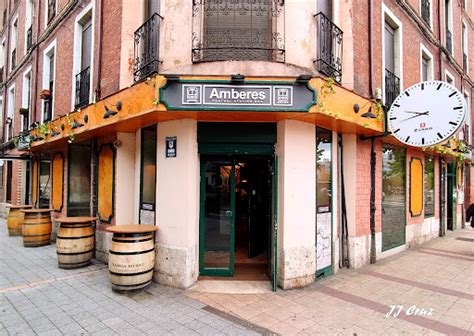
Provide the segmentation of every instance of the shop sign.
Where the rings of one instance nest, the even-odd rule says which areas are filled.
[[[186,82],[171,82],[161,90],[160,100],[171,110],[250,110],[259,111],[263,110],[276,111],[280,110],[285,111],[307,111],[316,101],[316,94],[308,85],[294,85],[294,83],[281,84],[264,84],[240,85]]]
[[[177,137],[166,137],[166,158],[172,158],[177,156]]]

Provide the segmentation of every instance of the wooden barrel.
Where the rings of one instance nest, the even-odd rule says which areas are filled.
[[[152,225],[145,225],[149,227],[153,229],[148,228],[149,232],[115,232],[113,237],[109,255],[109,269],[111,276],[112,289],[118,291],[125,292],[143,289],[151,283],[153,274],[155,259],[154,232],[157,228]],[[114,226],[119,229],[122,226]],[[138,226],[145,227],[144,224]],[[123,225],[123,227],[132,227]]]
[[[10,205],[6,207],[10,209],[8,214],[7,223],[8,231],[10,236],[21,236],[22,234],[22,228],[24,217],[24,213],[19,210],[24,209],[32,208],[32,206],[30,205]]]
[[[51,209],[29,209],[27,210],[20,210],[25,213],[24,220],[22,229],[23,235],[23,243],[25,247],[36,247],[40,246],[49,245],[50,243],[52,227],[51,216]]]
[[[88,217],[66,217],[56,219],[60,224],[56,241],[58,262],[58,268],[71,269],[83,267],[90,265],[94,250],[94,233],[93,222],[98,218]]]

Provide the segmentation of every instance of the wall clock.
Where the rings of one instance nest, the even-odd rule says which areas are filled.
[[[393,136],[403,143],[411,146],[422,147],[434,145],[446,140],[456,133],[463,123],[465,118],[467,108],[465,99],[461,93],[454,87],[446,82],[438,81],[426,81],[414,85],[405,90],[396,98],[387,114],[389,128]]]

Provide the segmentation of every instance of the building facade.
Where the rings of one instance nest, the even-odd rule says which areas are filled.
[[[472,202],[474,177],[471,171],[472,90],[474,7],[471,1],[404,0],[400,1],[277,0],[239,1],[109,0],[1,1],[3,13],[0,61],[0,108],[3,118],[2,201],[15,204],[29,203],[54,210],[53,217],[96,215],[96,258],[107,262],[111,236],[104,231],[107,226],[135,223],[157,225],[155,281],[186,289],[202,277],[232,276],[238,279],[266,279],[283,289],[305,286],[344,267],[357,268],[464,226],[464,208]],[[425,80],[445,80],[464,94],[469,109],[465,123],[453,138],[437,146],[418,148],[403,145],[388,133],[385,114],[399,93],[412,85]]]

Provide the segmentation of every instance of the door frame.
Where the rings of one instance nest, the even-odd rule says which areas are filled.
[[[230,161],[231,168],[230,179],[230,205],[232,213],[230,220],[230,225],[229,268],[210,268],[204,266],[204,256],[205,250],[204,250],[206,234],[205,233],[205,211],[206,189],[205,183],[206,181],[203,177],[205,174],[205,158],[208,156],[201,157],[200,164],[200,195],[199,228],[199,274],[205,276],[219,276],[230,277],[234,275],[235,243],[235,192],[233,192],[235,189],[235,165],[236,161],[235,157],[220,155],[214,157],[217,161],[218,159]]]

